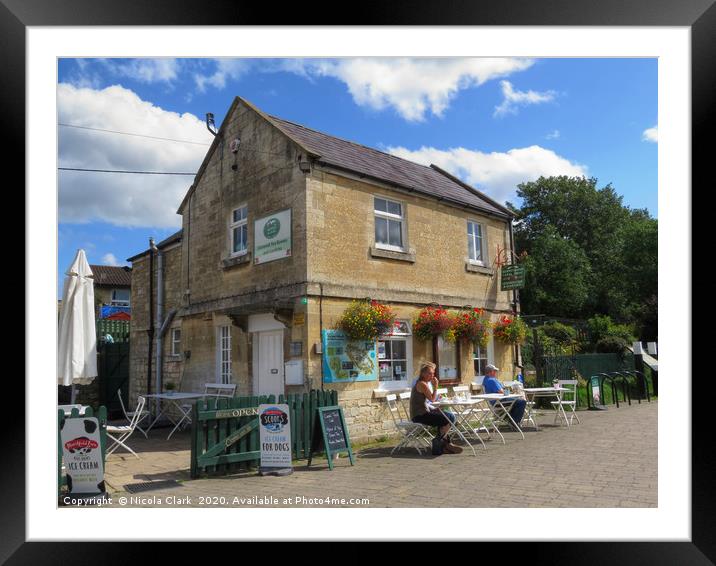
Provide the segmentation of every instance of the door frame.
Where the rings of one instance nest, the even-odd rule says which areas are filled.
[[[281,392],[285,394],[285,371],[284,364],[285,360],[284,341],[284,329],[273,329],[254,332],[252,336],[252,391],[254,395],[260,395],[259,390],[260,353],[260,339],[262,334],[277,333],[280,337],[281,353],[280,358],[281,360],[279,370],[281,377]]]

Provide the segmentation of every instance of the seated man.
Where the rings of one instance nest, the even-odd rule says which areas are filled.
[[[496,378],[499,368],[490,363],[486,366],[486,374],[483,383],[483,389],[485,393],[494,393],[505,394],[503,384]],[[510,416],[518,426],[523,417],[526,406],[526,401],[523,399],[517,398],[509,404],[509,410]],[[512,423],[509,424],[513,429]]]

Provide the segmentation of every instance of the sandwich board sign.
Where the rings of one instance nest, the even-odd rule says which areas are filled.
[[[63,421],[61,432],[62,455],[65,466],[68,487],[70,495],[94,496],[105,494],[104,474],[100,436],[100,428],[98,419],[93,417],[85,418],[70,418]]]
[[[292,473],[291,432],[289,418],[289,408],[287,404],[260,404],[258,409],[259,417],[260,461],[259,474],[264,475],[288,475]]]
[[[308,466],[310,466],[314,452],[324,451],[328,460],[329,469],[333,470],[333,456],[342,452],[346,452],[349,457],[351,465],[354,465],[354,458],[342,409],[340,406],[317,407],[313,426],[312,439],[312,443],[309,455]]]
[[[591,394],[592,398],[591,409],[601,410],[605,410],[606,408],[601,397],[601,392],[600,381],[598,376],[592,376],[590,379]]]

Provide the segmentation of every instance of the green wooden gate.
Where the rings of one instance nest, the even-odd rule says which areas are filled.
[[[260,460],[258,417],[258,406],[265,403],[284,403],[288,405],[291,430],[291,446],[294,459],[304,459],[309,458],[316,407],[338,405],[338,391],[311,390],[310,393],[284,396],[280,395],[277,401],[274,396],[252,396],[229,398],[199,399],[192,408],[191,454],[190,474],[193,479],[203,474],[223,474],[245,471],[258,465]]]
[[[98,367],[99,403],[107,408],[107,412],[110,419],[123,418],[121,408],[117,394],[118,389],[121,390],[122,398],[126,408],[128,404],[129,368],[129,350],[130,346],[128,342],[104,343],[98,344]]]

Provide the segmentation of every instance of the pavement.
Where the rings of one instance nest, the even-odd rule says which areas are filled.
[[[106,466],[106,481],[112,500],[110,506],[133,507],[381,507],[399,508],[418,507],[657,507],[657,402],[643,403],[600,411],[578,411],[581,423],[568,427],[553,425],[553,415],[543,415],[538,421],[541,430],[525,427],[525,441],[515,432],[504,432],[505,445],[494,433],[485,450],[475,440],[477,457],[468,449],[457,455],[447,454],[435,457],[424,451],[421,457],[412,447],[390,455],[395,442],[357,449],[354,467],[345,455],[336,460],[333,471],[329,470],[325,458],[317,458],[308,469],[305,460],[296,462],[293,474],[284,477],[258,476],[255,471],[191,480],[189,476],[189,432],[184,431],[167,440],[168,429],[151,430],[149,441],[136,432],[129,443],[141,458],[116,452],[109,456]],[[177,486],[129,494],[123,485],[155,481],[177,479]]]

